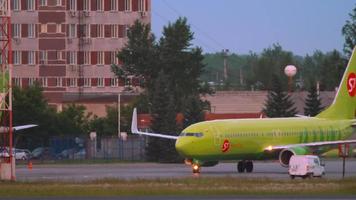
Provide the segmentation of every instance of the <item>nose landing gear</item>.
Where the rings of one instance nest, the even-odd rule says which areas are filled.
[[[199,174],[201,169],[201,166],[197,164],[193,163],[195,164],[192,164],[192,168],[193,174]]]
[[[242,160],[244,161],[239,161],[237,165],[237,169],[239,173],[242,173],[246,171],[247,173],[251,173],[253,170],[253,163],[252,161],[248,161]]]

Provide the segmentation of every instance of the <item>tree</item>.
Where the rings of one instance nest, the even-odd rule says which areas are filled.
[[[205,116],[204,113],[204,108],[203,106],[204,102],[202,102],[198,96],[191,96],[187,98],[184,105],[184,113],[183,111],[184,119],[184,125],[183,123],[184,128],[185,128],[192,124],[203,121]]]
[[[128,40],[127,44],[120,51],[117,56],[122,63],[120,66],[116,65],[112,65],[112,70],[117,76],[121,78],[125,78],[130,75],[144,78],[145,82],[144,87],[148,88],[152,87],[152,81],[156,78],[159,71],[157,46],[154,35],[151,32],[149,24],[143,24],[138,20],[136,20],[133,26],[130,27],[127,34]]]
[[[279,44],[274,44],[272,48],[270,48],[264,49],[260,56],[259,55],[258,63],[253,70],[255,74],[256,78],[256,83],[257,81],[262,83],[263,89],[270,89],[273,87],[272,84],[272,79],[273,75],[277,75],[281,79],[286,82],[287,78],[284,74],[284,70],[285,66],[296,63],[293,59],[293,55],[291,52],[285,51],[282,48]]]
[[[342,33],[345,38],[344,48],[344,52],[350,57],[353,50],[356,45],[356,6],[349,15],[350,19],[345,22],[347,23],[343,26],[342,31]]]
[[[159,75],[154,84],[155,88],[154,92],[152,99],[152,123],[151,128],[153,132],[159,133],[163,133],[172,135],[176,136],[178,129],[176,123],[176,113],[174,107],[174,103],[172,94],[167,85],[168,77],[161,71]],[[175,141],[165,139],[157,138],[150,137],[146,151],[146,156],[149,161],[172,162],[177,161],[178,155],[175,149]]]
[[[64,107],[63,111],[58,114],[58,120],[60,135],[64,136],[65,135],[70,136],[77,135],[81,135],[88,134],[90,130],[89,126],[90,128],[89,122],[92,114],[90,113],[86,113],[86,109],[84,105],[80,105],[71,104]]]
[[[200,93],[206,93],[207,91],[202,90],[200,78],[204,68],[203,60],[202,49],[197,47],[191,47],[191,42],[194,38],[194,35],[191,31],[186,18],[178,18],[174,23],[170,23],[163,28],[163,35],[160,39],[159,44],[159,48],[160,68],[168,78],[170,90],[173,94],[174,104],[177,112],[181,112],[183,108],[183,103],[186,98],[191,95],[196,95]]]
[[[323,108],[321,105],[321,101],[318,94],[316,89],[315,84],[313,86],[312,84],[310,88],[308,91],[308,95],[306,100],[305,101],[304,114],[307,116],[315,116],[320,113],[323,109]]]
[[[272,118],[277,117],[292,117],[297,113],[294,104],[291,100],[289,95],[285,92],[283,91],[281,82],[278,76],[277,75],[273,75],[272,84],[272,88],[273,89],[268,92],[268,96],[266,101],[264,110],[263,111],[267,116]]]
[[[21,89],[17,87],[13,87],[13,125],[35,124],[39,126],[38,127],[18,132],[14,135],[16,147],[21,148],[27,148],[32,149],[39,146],[39,145],[46,146],[49,144],[49,140],[50,136],[55,135],[59,133],[57,123],[57,118],[55,110],[49,107],[42,93],[42,88],[37,84],[34,85],[27,88]]]

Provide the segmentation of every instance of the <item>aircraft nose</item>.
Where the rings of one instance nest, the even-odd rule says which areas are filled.
[[[185,139],[187,138],[179,138],[176,140],[175,147],[176,149],[179,154],[185,157],[188,156],[188,148],[189,144],[188,144],[189,142]]]

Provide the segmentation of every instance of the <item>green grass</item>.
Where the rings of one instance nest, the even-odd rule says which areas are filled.
[[[356,195],[356,178],[340,180],[317,179],[305,180],[289,180],[257,179],[235,178],[228,177],[218,178],[213,178],[191,177],[193,178],[171,179],[141,180],[128,180],[108,179],[85,182],[45,182],[41,181],[35,182],[0,182],[0,197],[27,197],[50,196],[70,197],[81,196],[108,196],[131,195],[135,196],[148,195],[205,195],[297,195],[321,195],[325,196],[332,195],[338,196],[343,195]]]

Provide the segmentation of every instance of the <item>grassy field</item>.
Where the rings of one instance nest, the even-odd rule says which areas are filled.
[[[343,195],[356,195],[356,178],[340,180],[314,179],[298,180],[247,179],[226,177],[222,178],[208,178],[194,177],[196,178],[172,179],[142,180],[125,180],[109,179],[86,182],[75,183],[71,182],[0,182],[0,197],[24,197],[55,196],[64,197],[68,196],[72,197],[79,196],[108,196],[131,195],[135,196],[146,195],[216,195],[297,195],[321,195],[325,196],[332,195],[338,196]]]

